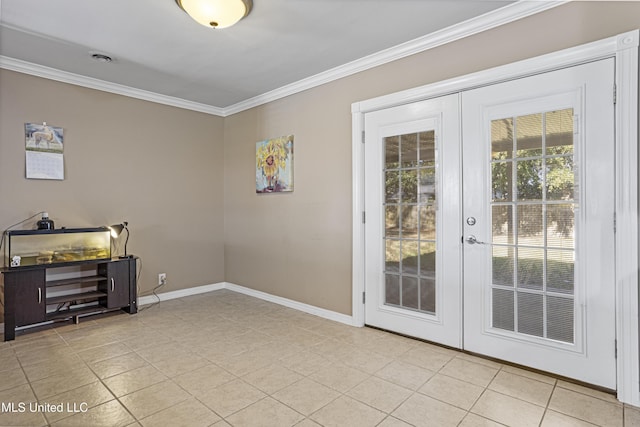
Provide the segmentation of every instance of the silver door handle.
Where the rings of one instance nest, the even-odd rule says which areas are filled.
[[[39,305],[42,301],[42,288],[38,288],[38,303]]]
[[[487,244],[486,242],[478,241],[476,237],[473,235],[469,235],[466,240],[467,243],[472,244]]]
[[[114,290],[114,278],[109,279],[111,280],[111,292],[115,291]]]

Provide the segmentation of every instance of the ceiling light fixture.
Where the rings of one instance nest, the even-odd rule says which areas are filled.
[[[207,27],[211,28],[220,29],[229,27],[233,25],[249,14],[252,8],[252,0],[175,0],[179,7],[182,9],[197,22]]]

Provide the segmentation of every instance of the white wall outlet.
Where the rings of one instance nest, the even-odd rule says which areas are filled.
[[[165,285],[167,282],[167,277],[166,273],[161,273],[159,274],[158,275],[158,285]]]

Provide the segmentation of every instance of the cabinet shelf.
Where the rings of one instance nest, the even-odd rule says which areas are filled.
[[[74,301],[84,301],[90,299],[94,299],[102,297],[107,297],[108,295],[107,293],[98,291],[94,291],[90,292],[84,292],[71,294],[52,297],[46,299],[46,305],[56,304]]]
[[[95,275],[93,276],[88,276],[63,279],[47,281],[46,284],[47,287],[52,287],[68,285],[74,285],[87,286],[87,284],[95,284],[95,283],[103,280],[107,280],[107,277],[102,275]]]
[[[98,305],[92,305],[92,306],[63,310],[56,312],[46,313],[46,320],[57,320],[64,319],[83,314],[96,313],[100,313],[105,312],[109,310],[102,306]]]

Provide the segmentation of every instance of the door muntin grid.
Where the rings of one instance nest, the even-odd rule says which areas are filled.
[[[576,254],[575,233],[576,214],[578,209],[577,190],[578,178],[574,160],[573,108],[491,120],[491,202],[492,246],[491,323],[493,328],[572,344],[575,340],[574,286]]]
[[[434,130],[423,131],[391,136],[383,138],[384,156],[384,200],[383,204],[385,223],[383,238],[385,251],[384,275],[385,279],[384,304],[434,315],[436,311],[436,252],[437,154]]]

